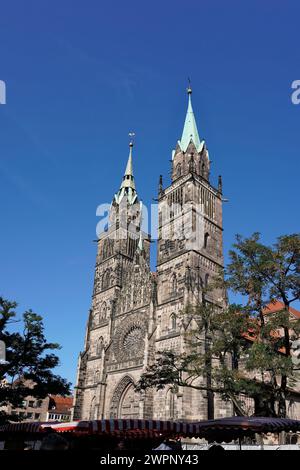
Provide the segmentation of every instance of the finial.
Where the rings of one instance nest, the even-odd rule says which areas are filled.
[[[218,190],[221,194],[222,192],[222,179],[221,175],[219,175],[218,180]]]
[[[158,191],[159,195],[163,193],[163,179],[162,175],[160,175],[159,180],[159,184]]]
[[[188,78],[188,86],[187,91],[188,95],[191,95],[192,94],[191,81],[189,77]]]
[[[130,141],[129,146],[132,147],[133,147],[134,143],[134,141],[135,133],[133,132],[129,132]]]

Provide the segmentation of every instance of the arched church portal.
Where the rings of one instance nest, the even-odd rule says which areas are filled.
[[[121,380],[117,386],[113,394],[110,407],[110,418],[119,419],[139,419],[140,394],[135,391],[133,379],[128,376],[124,376]]]

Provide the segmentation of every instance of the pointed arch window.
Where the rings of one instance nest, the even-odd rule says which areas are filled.
[[[199,290],[203,290],[203,280],[200,274],[199,273],[198,271],[197,281],[198,287]]]
[[[205,281],[204,285],[205,283],[205,288],[207,288],[209,283],[209,275],[207,272],[205,275]]]
[[[103,275],[102,282],[102,288],[103,290],[108,288],[110,285],[110,271],[108,270],[106,270]]]
[[[94,383],[97,384],[100,380],[100,370],[96,370],[94,376]]]
[[[182,168],[180,163],[179,162],[176,166],[176,171],[175,169],[176,177],[178,178],[180,177],[182,172]]]
[[[98,339],[96,347],[96,353],[98,356],[102,354],[102,352],[104,345],[103,338],[102,336]]]
[[[170,327],[172,331],[176,331],[177,327],[177,318],[175,313],[172,313],[170,316]]]
[[[171,420],[175,419],[176,412],[175,395],[172,389],[171,388],[167,391],[166,398],[165,407],[166,419]]]
[[[207,231],[204,236],[204,248],[206,249],[208,248],[209,234]]]
[[[173,294],[177,294],[177,277],[175,273],[172,275],[171,284],[171,293]]]
[[[106,320],[107,316],[107,306],[106,302],[103,302],[101,306],[100,313],[100,320]]]
[[[104,260],[107,256],[107,248],[108,248],[107,244],[107,240],[104,240],[103,245],[103,247],[102,256]]]

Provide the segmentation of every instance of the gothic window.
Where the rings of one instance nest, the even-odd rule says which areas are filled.
[[[171,293],[173,294],[177,294],[177,277],[175,273],[174,273],[171,280]]]
[[[172,313],[170,316],[170,327],[172,331],[176,331],[177,323],[177,319],[175,313]]]
[[[144,346],[144,334],[141,328],[137,327],[133,327],[128,331],[123,339],[123,346],[125,351],[127,351],[128,357],[135,357],[139,355],[142,350],[143,352]]]
[[[112,255],[113,251],[113,246],[111,240],[107,239],[103,242],[102,254],[102,258],[105,259]]]
[[[94,396],[91,401],[90,410],[90,414],[89,419],[93,420],[96,419],[96,415],[95,417],[96,411],[96,400],[95,396]]]
[[[94,383],[97,384],[100,380],[100,370],[96,370],[94,376]]]
[[[96,347],[96,353],[97,355],[101,355],[103,347],[103,338],[102,336],[98,339]]]
[[[176,167],[176,176],[178,179],[181,175],[181,165],[179,162]]]
[[[110,272],[111,271],[107,270],[103,273],[102,284],[102,290],[107,289],[110,285]]]
[[[175,419],[175,395],[172,390],[173,389],[169,389],[166,395],[165,409],[166,417],[167,420],[171,420]]]
[[[100,314],[100,320],[106,320],[107,316],[107,306],[106,302],[103,302],[101,307]]]
[[[204,236],[204,248],[207,249],[208,247],[209,233],[206,232]]]
[[[204,285],[205,283],[205,288],[209,287],[208,286],[209,280],[209,274],[207,274],[209,273],[205,274],[205,282]]]
[[[103,244],[102,255],[102,256],[104,260],[107,256],[107,248],[108,248],[107,244],[107,240],[104,240]]]

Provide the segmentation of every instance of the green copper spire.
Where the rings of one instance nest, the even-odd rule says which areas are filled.
[[[127,164],[123,179],[119,191],[115,195],[114,199],[118,205],[122,199],[126,194],[129,204],[134,204],[137,200],[137,195],[136,191],[134,178],[133,174],[132,155],[133,142],[131,141],[129,145],[130,149],[129,151],[129,155]]]
[[[179,142],[180,147],[185,153],[186,151],[191,140],[192,140],[198,152],[202,149],[203,144],[200,140],[198,132],[195,118],[192,106],[191,96],[192,92],[190,85],[187,90],[188,94],[188,107],[184,125],[184,127],[181,139]]]
[[[129,146],[130,148],[128,160],[126,168],[121,186],[121,188],[131,188],[135,191],[135,185],[133,173],[132,156],[132,154],[133,142],[130,142]]]

